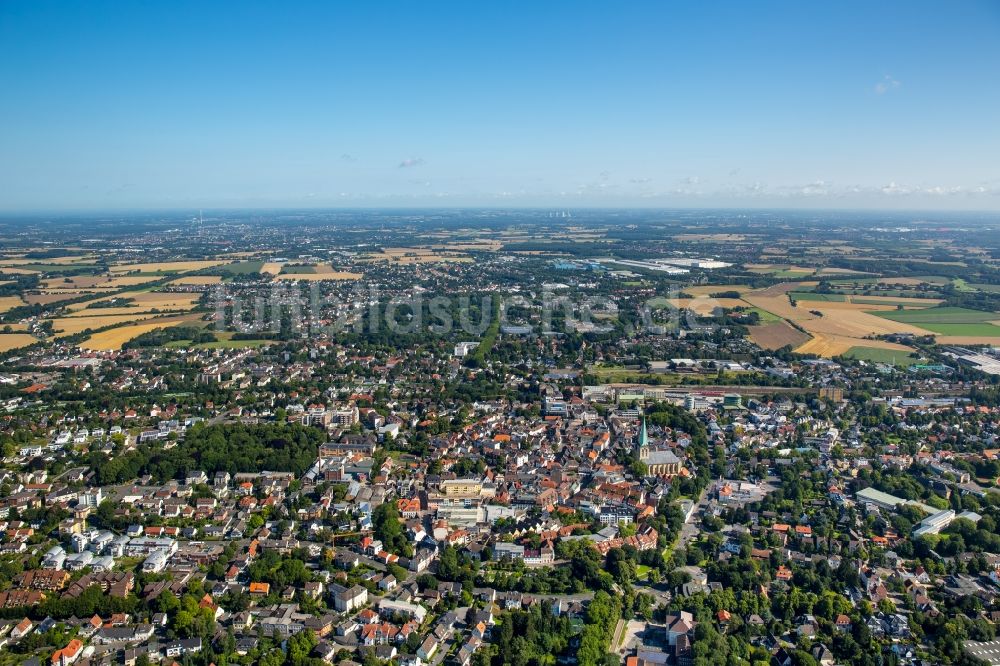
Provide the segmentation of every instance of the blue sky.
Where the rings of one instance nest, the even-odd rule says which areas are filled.
[[[1000,209],[1000,6],[999,2],[523,2],[88,2],[4,0],[0,10],[0,210],[162,208],[380,206],[742,206]]]

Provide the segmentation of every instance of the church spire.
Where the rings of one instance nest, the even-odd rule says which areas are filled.
[[[646,423],[646,419],[643,413],[641,416],[641,424],[638,442],[638,447],[643,448],[648,446],[648,437]]]

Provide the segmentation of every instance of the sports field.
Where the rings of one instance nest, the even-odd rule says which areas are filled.
[[[903,351],[859,346],[850,348],[843,355],[850,358],[869,361],[877,363],[882,363],[899,367],[906,367],[920,361],[914,358],[908,353]]]

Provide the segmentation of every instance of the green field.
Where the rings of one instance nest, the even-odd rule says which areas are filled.
[[[777,323],[783,320],[782,318],[770,312],[757,307],[749,306],[742,311],[747,313],[754,312],[758,315],[760,323],[763,324]]]
[[[952,336],[1000,337],[1000,327],[987,323],[933,323],[931,324],[919,324],[920,328],[925,328],[941,335]]]
[[[947,277],[941,276],[927,275],[929,276],[915,276],[915,278],[924,282],[928,284],[935,285],[944,285],[948,284],[951,280]]]
[[[1000,314],[992,312],[956,307],[945,306],[915,310],[875,312],[871,313],[895,321],[917,325],[925,323],[959,324],[966,323],[981,323],[1000,319]]]
[[[900,367],[907,367],[918,361],[905,352],[869,347],[857,346],[849,349],[844,355],[845,357],[877,363],[893,365]]]
[[[906,307],[918,309],[926,309],[935,306],[932,304],[923,305],[905,301],[880,300],[872,298],[858,297],[853,297],[851,302],[856,304],[867,305],[890,305],[895,306],[902,305]]]
[[[197,349],[230,349],[257,348],[273,342],[272,340],[255,339],[241,340],[232,340],[233,333],[229,332],[216,332],[215,335],[218,339],[216,341],[197,344],[192,346],[192,340],[176,340],[169,342],[164,345],[166,348]]]
[[[973,292],[978,291],[974,287],[969,285],[965,279],[959,278],[952,278],[952,284],[956,291],[963,292]]]
[[[918,298],[939,297],[941,293],[934,291],[925,291],[894,289],[855,289],[837,288],[836,293],[845,295],[858,296],[885,296],[901,298]]]
[[[828,280],[830,284],[839,287],[857,285],[869,285],[876,284],[880,278],[843,278],[841,279]]]
[[[194,349],[231,349],[256,348],[274,342],[270,340],[254,340],[219,340],[214,342],[202,343],[196,345],[192,345],[190,340],[178,340],[167,343],[164,347],[174,349],[178,348],[185,349],[189,348]]]
[[[833,294],[810,292],[789,292],[789,298],[796,301],[814,301],[837,302],[843,302],[846,300],[844,294]]]
[[[893,321],[910,324],[942,335],[1000,337],[1000,328],[988,322],[1000,320],[1000,314],[996,313],[956,307],[935,307],[915,310],[891,311],[874,311],[869,313]]]
[[[98,269],[105,270],[107,269],[96,264],[48,264],[38,263],[36,264],[27,264],[16,266],[19,269],[35,271],[54,274],[77,274]]]
[[[602,382],[611,383],[631,383],[647,381],[654,379],[662,378],[664,374],[656,374],[647,372],[641,369],[630,369],[623,366],[591,366],[587,368],[587,373],[594,375],[599,378]]]

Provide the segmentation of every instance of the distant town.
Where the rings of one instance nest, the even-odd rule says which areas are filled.
[[[920,665],[1000,663],[1000,258],[1000,222],[954,215],[916,221],[901,214],[801,214],[786,212],[615,211],[553,210],[202,212],[0,220],[0,664],[367,666],[818,664]]]

